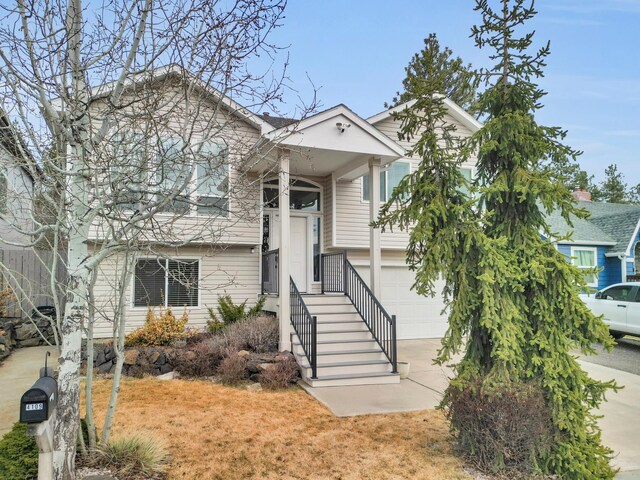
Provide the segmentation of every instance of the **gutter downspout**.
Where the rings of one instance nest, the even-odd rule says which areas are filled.
[[[621,282],[624,282],[623,283],[627,281],[626,258],[626,254],[620,254],[616,257],[621,261]]]

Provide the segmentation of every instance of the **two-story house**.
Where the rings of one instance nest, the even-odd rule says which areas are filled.
[[[214,215],[215,237],[200,236],[198,240],[177,246],[157,247],[163,254],[161,259],[139,256],[126,305],[127,329],[142,326],[148,306],[170,305],[187,310],[191,327],[203,327],[208,319],[207,307],[215,307],[219,293],[229,293],[235,301],[255,301],[261,293],[268,296],[266,308],[280,317],[280,349],[294,350],[304,368],[303,377],[315,385],[396,382],[397,339],[441,337],[448,328],[441,299],[420,297],[411,290],[415,279],[404,262],[409,233],[397,230],[383,233],[369,226],[397,183],[415,168],[420,160],[404,155],[410,145],[398,141],[399,123],[392,118],[393,108],[364,119],[342,103],[300,121],[253,113],[228,98],[212,98],[210,112],[203,103],[197,114],[207,117],[206,125],[219,125],[214,134],[191,135],[190,142],[204,142],[226,159],[223,172],[210,172],[213,178],[206,193],[196,186],[190,192],[201,201],[179,220],[186,231]],[[104,263],[96,285],[96,302],[104,319],[95,328],[96,337],[112,335],[110,316],[113,284],[119,260],[117,254]],[[447,122],[456,126],[458,136],[468,136],[481,126],[474,118],[447,99]],[[470,177],[474,164],[463,165],[464,173]],[[100,228],[94,230],[95,243],[100,243]],[[202,197],[207,198],[211,208],[202,208]],[[234,188],[234,183],[243,178],[242,188]],[[204,91],[200,94],[216,96],[216,92]],[[188,281],[175,282],[176,275]]]

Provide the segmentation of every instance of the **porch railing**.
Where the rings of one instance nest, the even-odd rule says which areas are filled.
[[[339,293],[344,292],[344,260],[347,255],[343,252],[336,253],[321,254],[321,289],[322,293]]]
[[[279,292],[278,268],[279,256],[279,249],[273,249],[262,254],[262,266],[261,289],[262,294],[278,294]]]
[[[322,284],[323,292],[343,292],[348,296],[393,367],[393,373],[397,373],[397,347],[396,316],[388,314],[384,308],[347,258],[345,251],[331,254],[322,254]]]
[[[312,372],[312,379],[317,379],[317,317],[311,315],[294,281],[290,277],[290,320],[292,325],[311,368]]]

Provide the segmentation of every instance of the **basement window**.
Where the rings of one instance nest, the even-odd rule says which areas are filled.
[[[136,262],[134,288],[134,307],[153,307],[157,306],[190,307],[199,307],[199,260],[185,259],[174,260],[154,258],[155,259],[140,259]]]

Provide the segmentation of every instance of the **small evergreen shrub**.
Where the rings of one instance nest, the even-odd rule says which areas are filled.
[[[5,434],[0,441],[0,480],[28,480],[37,478],[38,468],[38,449],[34,439],[26,436],[26,424],[20,423],[15,423],[11,431]]]
[[[247,359],[243,356],[237,354],[237,352],[230,352],[221,362],[217,370],[217,375],[220,382],[226,385],[235,385],[248,378]]]
[[[462,390],[450,388],[444,402],[447,407],[447,416],[451,423],[451,427],[457,434],[459,448],[465,454],[484,472],[494,474],[507,474],[509,478],[529,477],[541,473],[543,466],[536,463],[536,459],[544,458],[548,452],[553,441],[553,424],[540,387],[534,384],[525,384],[495,387],[485,389],[480,380],[475,380]]]
[[[270,390],[278,390],[290,387],[299,378],[299,367],[294,358],[290,357],[285,360],[275,363],[260,374],[259,381],[263,388]]]
[[[170,345],[177,341],[186,339],[191,333],[185,329],[188,321],[188,316],[186,310],[180,318],[175,316],[171,307],[160,307],[158,314],[149,306],[144,326],[128,334],[125,339],[125,346],[129,347],[134,346],[163,346]]]
[[[222,334],[226,340],[228,348],[232,350],[248,350],[261,353],[277,351],[279,339],[279,326],[277,318],[273,316],[262,315],[256,316],[248,317],[233,324],[227,327]]]
[[[164,473],[168,464],[169,455],[165,447],[156,440],[147,436],[135,435],[134,436],[112,439],[108,445],[99,447],[96,453],[95,460],[98,465],[106,467],[113,471],[120,480],[138,479],[142,476],[150,476]]]
[[[220,331],[225,327],[235,323],[242,319],[256,316],[261,312],[266,300],[264,296],[259,297],[256,305],[247,310],[246,305],[248,299],[241,303],[236,305],[229,294],[226,294],[218,297],[218,304],[217,308],[218,314],[214,312],[213,308],[207,307],[208,312],[210,319],[207,324],[209,332],[215,333]]]

